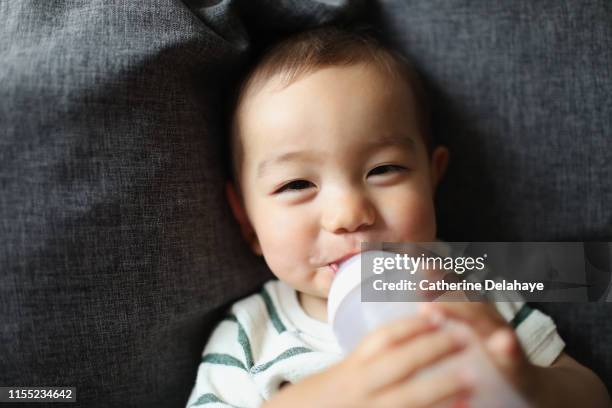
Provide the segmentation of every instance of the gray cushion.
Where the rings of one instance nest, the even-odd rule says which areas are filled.
[[[218,86],[225,72],[243,58],[249,41],[235,1],[183,3],[171,0],[128,1],[84,0],[30,2],[15,0],[0,5],[0,385],[75,385],[80,406],[183,406],[190,392],[206,335],[219,307],[255,289],[268,275],[263,263],[249,254],[225,204],[219,152],[220,128]],[[270,21],[279,16],[280,25],[299,27],[328,21],[351,12],[354,3],[299,1],[249,3],[249,18]]]
[[[612,241],[612,35],[612,9],[608,0],[562,2],[521,0],[481,0],[459,1],[434,0],[380,1],[379,18],[390,39],[408,54],[423,73],[434,95],[436,136],[450,147],[451,158],[447,176],[437,197],[440,236],[450,241]],[[612,303],[600,304],[538,304],[554,317],[571,354],[598,372],[608,385],[612,382]]]

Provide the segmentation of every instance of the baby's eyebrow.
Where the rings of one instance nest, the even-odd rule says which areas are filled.
[[[320,155],[314,151],[291,151],[284,153],[263,161],[259,164],[257,170],[257,175],[259,179],[265,174],[267,170],[272,164],[276,164],[289,161],[294,160],[298,158],[307,159],[314,161],[320,160]]]
[[[260,162],[257,168],[257,177],[260,178],[265,174],[271,165],[294,160],[299,159],[315,162],[323,160],[322,153],[315,150],[300,150],[286,152]],[[369,151],[388,146],[395,146],[407,149],[414,153],[416,146],[414,139],[405,135],[395,134],[382,134],[364,144],[363,149]]]
[[[411,137],[405,135],[394,133],[387,134],[377,135],[377,137],[366,143],[367,149],[373,149],[379,147],[387,146],[391,145],[409,149],[413,152],[416,148],[416,144],[415,140]]]

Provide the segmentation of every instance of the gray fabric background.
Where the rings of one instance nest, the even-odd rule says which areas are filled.
[[[392,38],[423,71],[436,97],[437,135],[452,149],[448,176],[440,194],[440,236],[467,241],[612,240],[612,74],[612,2],[592,0],[502,1],[473,0],[453,1],[440,0],[404,1],[381,1],[381,20]]]
[[[362,9],[363,1],[187,1],[69,0],[61,2],[0,0],[0,385],[77,385],[79,406],[182,406],[191,387],[206,332],[223,305],[250,292],[268,276],[264,264],[250,255],[224,203],[219,151],[222,86],[245,58],[251,41],[283,31],[351,17]],[[612,139],[612,7],[607,0],[577,2],[388,0],[368,12],[379,17],[391,37],[417,62],[437,98],[437,133],[452,149],[451,171],[439,194],[440,237],[451,240],[612,240]],[[541,305],[555,317],[572,352],[612,382],[612,325],[609,305]]]

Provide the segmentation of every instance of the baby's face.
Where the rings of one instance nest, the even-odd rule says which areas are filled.
[[[252,227],[250,238],[254,251],[262,253],[269,267],[276,276],[304,294],[326,299],[336,267],[334,261],[359,251],[361,242],[434,241],[436,230],[433,196],[435,185],[446,164],[446,150],[437,149],[430,160],[414,114],[412,93],[403,81],[385,76],[377,68],[365,65],[318,69],[281,90],[273,77],[260,91],[245,100],[239,117],[244,156],[240,175],[246,218]]]

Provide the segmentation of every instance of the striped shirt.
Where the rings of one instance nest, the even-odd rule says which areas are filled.
[[[284,383],[295,383],[305,377],[323,370],[341,359],[342,353],[335,339],[330,325],[308,316],[299,304],[296,291],[281,281],[271,279],[260,292],[233,304],[228,314],[214,330],[204,350],[194,386],[187,407],[202,406],[206,408],[227,407],[247,408],[260,406],[274,395]],[[532,363],[543,366],[550,365],[563,350],[564,342],[559,336],[551,318],[521,302],[497,302],[496,306],[501,315],[512,325],[525,352]]]

